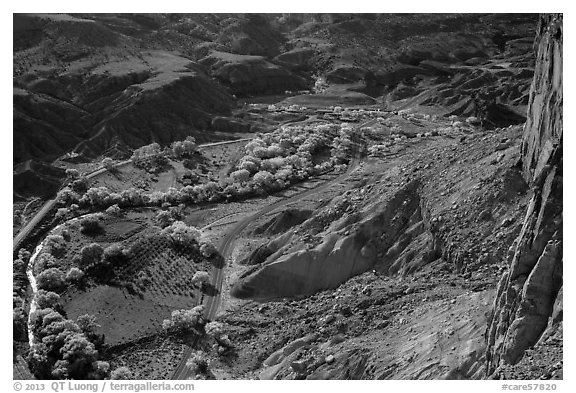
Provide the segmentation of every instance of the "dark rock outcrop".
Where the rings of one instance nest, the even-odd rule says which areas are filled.
[[[487,374],[498,378],[498,368],[504,365],[517,363],[528,349],[537,343],[545,330],[550,330],[555,325],[562,324],[561,301],[557,301],[562,285],[562,244],[563,240],[562,223],[562,154],[563,110],[562,75],[563,15],[542,15],[536,40],[538,53],[534,79],[532,84],[522,147],[522,165],[524,178],[532,186],[533,196],[520,234],[510,252],[510,268],[501,278],[492,312],[487,339]]]

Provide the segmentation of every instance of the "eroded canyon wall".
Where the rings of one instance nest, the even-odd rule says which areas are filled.
[[[520,234],[509,251],[509,270],[504,273],[499,283],[487,334],[487,375],[494,375],[502,364],[514,364],[522,358],[525,350],[533,346],[546,330],[563,323],[561,318],[555,317],[554,305],[562,287],[562,252],[563,242],[562,219],[562,206],[563,90],[562,60],[563,56],[563,14],[541,15],[535,43],[537,58],[534,79],[532,83],[522,146],[522,166],[524,179],[531,185],[533,194]]]

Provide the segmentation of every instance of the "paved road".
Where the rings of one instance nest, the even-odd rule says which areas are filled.
[[[45,202],[45,203],[42,207],[36,214],[19,232],[13,240],[13,252],[17,250],[21,243],[32,231],[43,219],[50,210],[55,206],[56,202],[56,198],[55,198]],[[84,175],[89,179],[94,177],[106,171],[106,168],[102,167]],[[117,168],[127,164],[132,161],[127,160],[116,164],[113,166]]]
[[[25,225],[13,239],[13,252],[16,251],[22,242],[43,219],[46,215],[56,204],[56,198],[44,202],[45,203],[32,219]],[[245,138],[237,140],[203,144],[198,146],[199,149],[242,142],[252,140],[252,138]],[[89,179],[99,175],[105,172],[107,168],[101,167],[85,175]],[[131,160],[127,160],[116,164],[113,166],[116,168],[123,166],[131,162]]]
[[[230,256],[234,248],[234,243],[236,239],[241,233],[252,221],[277,209],[321,191],[343,180],[350,175],[360,163],[360,152],[357,152],[349,164],[347,171],[335,178],[316,187],[304,191],[285,199],[277,201],[265,207],[252,215],[240,220],[224,238],[220,243],[218,249],[226,262]],[[224,278],[224,267],[220,268],[213,267],[211,274],[211,282],[216,289],[216,296],[205,296],[205,318],[209,320],[213,320],[219,307],[221,297],[222,285]],[[173,380],[182,380],[191,378],[193,375],[190,369],[186,367],[186,363],[196,344],[200,337],[194,337],[192,345],[186,349],[182,360],[179,364],[172,377]],[[365,122],[355,127],[356,130],[371,124],[377,121],[373,119]]]

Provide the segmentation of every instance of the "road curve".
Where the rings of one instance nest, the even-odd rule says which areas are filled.
[[[286,199],[280,200],[269,205],[238,222],[219,244],[218,249],[225,261],[230,257],[234,247],[234,243],[236,239],[250,223],[260,217],[286,205],[321,191],[342,180],[348,176],[358,165],[360,160],[357,154],[349,165],[347,171],[337,177],[318,186],[301,192]],[[219,268],[213,267],[211,274],[211,282],[217,290],[215,296],[205,296],[205,312],[204,317],[208,320],[213,320],[219,307],[224,276],[224,267]],[[181,380],[188,379],[193,376],[191,370],[185,365],[200,337],[195,336],[191,345],[186,348],[184,355],[173,374],[171,379],[176,380]]]
[[[225,261],[230,257],[234,247],[234,242],[241,233],[252,221],[277,209],[318,192],[323,190],[338,182],[342,181],[352,173],[360,163],[360,152],[357,152],[350,162],[346,171],[337,177],[316,187],[301,192],[286,199],[279,200],[267,206],[255,213],[239,221],[232,229],[222,240],[217,248]],[[212,321],[216,315],[219,306],[221,295],[225,264],[221,268],[213,267],[211,274],[211,282],[216,289],[216,296],[205,296],[205,318]],[[181,380],[188,379],[193,376],[191,370],[185,365],[196,343],[200,337],[195,336],[191,346],[187,348],[182,359],[172,377],[173,380]],[[377,121],[373,119],[354,127],[357,130]]]

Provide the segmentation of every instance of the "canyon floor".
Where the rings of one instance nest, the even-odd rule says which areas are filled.
[[[14,94],[14,219],[15,253],[14,325],[21,333],[14,341],[14,378],[28,379],[37,359],[31,340],[38,290],[25,275],[40,276],[49,263],[64,272],[80,265],[82,251],[96,243],[101,248],[117,247],[124,261],[103,272],[87,264],[83,284],[66,282],[53,309],[63,318],[75,319],[87,312],[96,316],[95,335],[105,335],[98,357],[113,369],[128,367],[133,379],[563,379],[562,274],[554,253],[561,248],[561,200],[554,199],[561,180],[561,141],[541,145],[545,158],[532,160],[541,177],[528,178],[526,174],[527,144],[538,108],[533,96],[543,92],[551,102],[541,124],[558,111],[558,89],[557,62],[546,68],[533,54],[534,36],[546,36],[535,15],[332,15],[275,16],[271,15],[19,15],[15,15]],[[204,303],[204,319],[220,322],[230,344],[224,350],[219,340],[193,329],[183,334],[168,334],[164,322],[177,310],[193,308]],[[222,263],[191,246],[175,246],[163,230],[176,222],[197,229],[202,241],[215,246]],[[136,164],[131,151],[154,142],[168,150],[166,163],[153,168]],[[495,345],[523,345],[523,337],[538,336],[517,359],[494,366]],[[265,168],[275,174],[287,165],[291,178],[272,178],[277,187],[257,187],[241,194]],[[525,252],[554,283],[539,282],[528,267],[518,275],[513,263]],[[69,171],[81,173],[86,184],[75,205],[62,201],[62,188],[75,188]],[[540,318],[538,328],[528,323],[517,337],[503,336],[518,309],[516,324],[533,311]],[[536,250],[522,244],[534,208],[543,211],[532,220],[547,229],[537,233]],[[195,151],[183,159],[166,146],[190,136],[196,137]],[[206,357],[207,370],[199,374],[185,364],[197,349]],[[97,190],[117,196],[116,211],[98,200]],[[66,238],[60,251],[41,257],[55,237]],[[100,231],[87,233],[82,220],[96,215]],[[210,271],[210,282],[200,291],[192,277]],[[314,169],[297,178],[299,154]],[[266,165],[234,179],[245,163]],[[125,191],[148,197],[148,202],[126,202]],[[34,254],[27,267],[21,259],[20,247]],[[537,303],[539,290],[546,292],[546,307]],[[283,154],[262,153],[274,145]],[[114,166],[105,169],[105,158],[116,160]],[[40,366],[35,375],[52,375]],[[554,42],[544,49],[558,53]],[[542,194],[551,201],[535,202]]]

